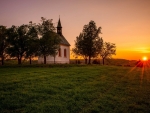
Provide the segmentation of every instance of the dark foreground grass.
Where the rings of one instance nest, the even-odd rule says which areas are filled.
[[[133,71],[131,67],[125,67],[103,66],[84,66],[76,67],[78,66],[68,67],[60,67],[23,67],[11,68],[13,67],[0,68],[0,113],[109,113],[107,112],[116,113],[121,113],[119,112],[128,113],[150,113],[150,69],[146,68],[135,68]]]

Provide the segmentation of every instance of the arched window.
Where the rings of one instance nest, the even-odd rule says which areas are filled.
[[[61,48],[59,48],[58,56],[61,57]]]
[[[67,57],[66,49],[64,49],[64,57]]]

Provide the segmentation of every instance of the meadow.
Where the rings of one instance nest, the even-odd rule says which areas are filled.
[[[58,65],[52,66],[48,65],[44,67],[29,66],[31,67],[19,66],[8,66],[0,67],[0,113],[121,113],[149,113],[150,111],[150,68],[146,67],[132,67],[112,66],[90,65]]]

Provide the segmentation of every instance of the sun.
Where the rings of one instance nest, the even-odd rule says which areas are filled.
[[[145,55],[142,59],[143,61],[147,61],[148,59]]]

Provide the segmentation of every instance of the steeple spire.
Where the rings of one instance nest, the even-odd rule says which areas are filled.
[[[60,19],[60,15],[59,18],[57,27],[62,27],[61,24]]]
[[[61,37],[62,33],[62,25],[61,27],[60,15],[59,18],[57,28],[57,35],[58,33]]]

